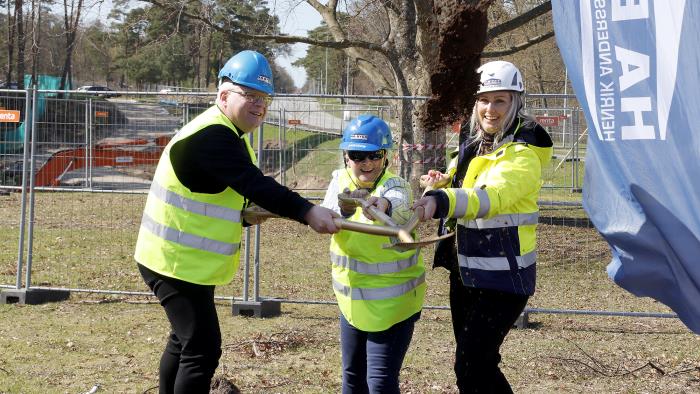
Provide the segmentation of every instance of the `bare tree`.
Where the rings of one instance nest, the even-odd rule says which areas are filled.
[[[441,146],[445,141],[445,125],[465,116],[472,106],[479,76],[475,73],[483,56],[504,56],[522,50],[552,37],[553,33],[549,32],[500,49],[492,53],[483,53],[485,46],[496,37],[519,27],[551,10],[550,1],[543,1],[526,12],[488,30],[487,11],[495,0],[362,0],[353,2],[351,19],[363,19],[366,27],[382,24],[382,35],[349,35],[349,25],[340,19],[339,0],[329,0],[324,4],[317,0],[304,0],[318,12],[329,29],[329,40],[312,39],[308,37],[280,35],[251,34],[238,30],[227,24],[215,24],[188,10],[182,3],[173,3],[160,0],[140,0],[159,7],[176,9],[185,17],[202,20],[213,28],[238,39],[270,40],[279,43],[302,43],[343,50],[360,70],[373,82],[378,93],[410,97],[421,96],[430,97],[425,103],[402,98],[400,115],[401,175],[414,180],[428,168],[444,166],[443,149],[425,149],[430,146]]]
[[[23,0],[15,0],[14,19],[17,35],[16,34],[17,42],[17,79],[19,89],[24,89],[25,60],[24,51],[25,53],[26,37],[24,33],[23,8]]]
[[[41,26],[41,0],[32,0],[31,5],[31,15],[30,19],[32,31],[31,33],[32,43],[30,51],[32,64],[30,84],[33,86],[37,83],[37,77],[38,55],[40,48],[41,30],[40,32],[39,26]]]
[[[6,6],[7,28],[7,52],[8,60],[6,74],[6,82],[9,83],[12,79],[13,64],[14,48],[14,42],[15,38],[16,26],[14,22],[14,14],[11,13],[10,1],[6,1]]]
[[[83,6],[83,0],[78,0],[77,6],[74,0],[70,0],[70,7],[68,3],[69,0],[63,0],[64,12],[64,22],[66,43],[64,64],[59,89],[62,90],[68,85],[72,85],[72,58],[75,45],[77,32]]]

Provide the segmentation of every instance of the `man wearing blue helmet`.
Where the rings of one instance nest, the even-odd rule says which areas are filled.
[[[160,301],[171,324],[171,332],[160,362],[160,393],[207,393],[221,354],[221,335],[214,300],[214,286],[230,283],[238,266],[243,221],[241,213],[250,201],[272,212],[307,224],[320,233],[334,233],[339,230],[332,219],[339,215],[328,209],[316,206],[261,172],[256,165],[256,156],[245,135],[262,125],[273,91],[272,71],[265,57],[257,52],[247,50],[234,55],[220,71],[216,104],[185,125],[166,146],[157,167],[147,200],[137,241],[135,256],[142,277]]]
[[[422,256],[415,250],[400,252],[382,247],[393,242],[389,237],[365,234],[343,230],[333,235],[330,248],[333,287],[341,313],[340,320],[340,335],[342,359],[342,393],[399,393],[399,372],[411,340],[415,323],[420,316],[425,292],[425,272]],[[334,172],[322,205],[353,221],[371,224],[372,220],[363,214],[362,209],[339,201],[338,194],[342,192],[353,197],[364,197],[377,209],[390,215],[397,224],[405,224],[411,215],[412,195],[410,184],[388,170],[389,154],[392,144],[389,126],[382,120],[372,115],[361,115],[351,121],[344,131],[340,147],[343,151],[345,167]]]

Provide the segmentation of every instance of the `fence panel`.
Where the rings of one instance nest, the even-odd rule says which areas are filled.
[[[163,94],[127,92],[115,99],[73,93],[44,95],[44,107],[35,117],[34,163],[36,186],[35,194],[31,286],[119,292],[145,291],[144,286],[134,267],[133,250],[147,191],[158,159],[166,143],[179,128],[211,105],[214,94],[169,92]],[[539,289],[530,306],[546,309],[600,309],[664,312],[668,309],[646,299],[636,299],[617,287],[605,277],[605,266],[610,258],[609,249],[592,227],[581,206],[586,130],[583,117],[572,96],[530,96],[527,100],[528,110],[544,122],[556,145],[552,164],[544,170],[538,267]],[[253,147],[259,147],[259,165],[265,173],[310,198],[322,198],[333,170],[343,166],[342,155],[338,148],[341,132],[347,121],[361,113],[373,113],[385,119],[395,131],[399,128],[396,108],[400,108],[400,99],[317,98],[285,96],[274,100],[261,133],[252,133]],[[294,222],[262,225],[261,251],[256,260],[261,268],[261,278],[257,278],[264,296],[283,298],[290,302],[333,302],[327,267],[328,237],[317,235]],[[3,228],[0,279],[3,284],[12,285],[15,278],[20,211],[20,193],[13,193],[8,196],[0,196]],[[6,127],[3,131],[0,186],[20,191],[22,153]],[[447,303],[444,272],[434,271],[428,303],[439,306]],[[217,295],[230,296],[240,294],[245,277],[239,274],[233,284],[217,288]],[[447,146],[456,147],[457,134],[445,128]],[[421,226],[422,236],[434,234],[434,223]],[[292,275],[302,275],[298,286],[285,281]],[[428,246],[423,252],[430,266],[432,249]],[[287,245],[287,249],[279,250],[280,243]],[[254,248],[249,249],[255,263]],[[14,96],[6,100],[22,101]]]
[[[3,287],[16,287],[17,275],[17,264],[19,252],[19,243],[22,194],[4,189],[0,189],[0,228],[3,228],[0,232],[0,264],[0,285]]]

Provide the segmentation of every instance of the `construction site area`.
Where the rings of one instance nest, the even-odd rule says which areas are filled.
[[[0,387],[13,387],[5,371],[24,361],[19,388],[28,393],[27,385],[82,393],[99,386],[106,392],[152,392],[158,355],[146,351],[166,335],[160,309],[140,277],[132,255],[151,178],[164,147],[180,128],[211,105],[215,93],[118,92],[118,97],[100,97],[97,93],[41,91],[0,91],[0,222],[3,228],[0,255],[0,285],[3,290],[24,290],[22,297],[5,297],[4,303],[41,304],[1,312],[0,319],[13,322],[0,330],[16,358],[0,360]],[[608,280],[604,269],[610,260],[610,249],[591,224],[581,205],[587,130],[582,112],[573,95],[527,95],[527,108],[549,132],[555,144],[553,163],[545,169],[541,194],[538,243],[538,287],[516,329],[510,334],[502,365],[517,392],[692,392],[700,388],[696,337],[686,330],[669,308],[653,300],[634,297]],[[215,288],[223,335],[222,375],[230,377],[243,392],[338,392],[337,310],[330,279],[329,238],[291,221],[274,218],[244,231],[241,270],[231,284]],[[333,170],[344,166],[339,145],[341,132],[348,120],[362,113],[376,114],[398,132],[397,109],[402,101],[424,99],[361,96],[276,95],[263,126],[250,137],[262,171],[315,202],[323,198]],[[402,372],[402,391],[414,393],[454,393],[447,271],[428,268],[426,305]],[[392,165],[398,166],[398,152],[403,149],[453,149],[457,144],[457,127],[445,127],[445,142],[434,146],[395,144]],[[49,358],[63,365],[82,365],[71,371],[41,372],[37,359]],[[436,223],[419,223],[416,240],[435,238]],[[262,302],[273,304],[270,315],[259,309],[236,309],[231,305]],[[48,339],[38,335],[41,320],[55,329],[57,335]],[[433,243],[422,247],[427,268],[432,266]],[[63,302],[42,304],[44,300]]]

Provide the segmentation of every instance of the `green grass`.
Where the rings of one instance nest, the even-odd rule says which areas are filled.
[[[67,302],[41,305],[0,305],[0,373],[0,393],[82,393],[99,383],[103,393],[156,393],[158,360],[168,332],[168,323],[160,306],[151,297],[74,293]],[[603,317],[532,314],[530,329],[511,331],[504,344],[502,368],[517,392],[569,392],[681,393],[700,391],[698,346],[700,339],[674,319]],[[38,285],[92,289],[146,291],[131,257],[145,195],[63,193],[41,193],[37,195],[33,282]],[[340,391],[337,306],[283,303],[281,317],[261,319],[232,316],[230,302],[217,302],[224,341],[224,353],[217,373],[231,380],[246,393],[327,393]],[[594,229],[541,224],[539,233],[538,290],[529,302],[530,307],[668,312],[668,308],[649,299],[633,297],[613,284],[604,274],[610,251]],[[260,296],[285,299],[333,301],[328,260],[329,238],[294,222],[276,219],[263,223],[260,244]],[[401,374],[403,393],[456,393],[452,369],[453,345],[449,313],[442,310],[424,310]],[[16,250],[18,195],[0,196],[0,211],[4,227],[1,238],[6,250]],[[448,305],[447,272],[428,269],[426,305]],[[1,254],[0,279],[3,284],[14,284],[15,254]],[[218,296],[242,297],[242,269],[230,285],[217,287]],[[420,239],[435,233],[434,222],[419,227]],[[431,266],[432,246],[423,249],[427,267]]]
[[[283,134],[284,140],[286,144],[293,144],[301,140],[307,139],[318,136],[318,133],[310,130],[307,130],[302,127],[297,127],[293,128],[287,127]],[[279,144],[280,138],[280,131],[279,126],[265,123],[263,129],[263,141],[275,144]],[[254,132],[254,138],[258,138],[259,132]]]

